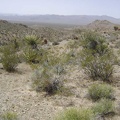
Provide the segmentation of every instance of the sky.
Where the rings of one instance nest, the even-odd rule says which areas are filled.
[[[0,0],[0,13],[5,14],[12,14],[25,15],[30,14],[28,15],[39,14],[49,14],[66,15],[105,15],[117,18],[120,18],[120,0]]]

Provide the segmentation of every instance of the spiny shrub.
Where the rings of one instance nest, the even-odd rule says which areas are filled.
[[[19,61],[18,58],[18,54],[17,56],[16,51],[12,45],[6,45],[8,46],[3,46],[2,48],[2,52],[1,61],[3,66],[6,71],[10,72],[15,71],[16,66],[17,67]]]
[[[114,112],[114,106],[115,108],[113,101],[112,101],[108,99],[101,99],[96,105],[92,107],[93,112],[95,115],[99,115],[103,116],[110,113]]]
[[[39,52],[36,50],[29,47],[26,47],[23,52],[23,56],[26,62],[31,63],[38,63],[39,62],[38,58],[39,56]]]
[[[85,33],[82,37],[81,46],[82,44],[83,48],[85,48],[89,50],[92,50],[93,54],[97,54],[96,53],[100,55],[103,55],[109,51],[107,44],[106,45],[105,41],[104,37],[103,37],[96,33],[91,31],[89,31]]]
[[[95,34],[91,33],[90,33],[86,35],[83,44],[83,48],[81,52],[80,53],[80,58],[81,64],[83,68],[85,71],[85,73],[89,75],[92,79],[97,80],[95,79],[100,79],[104,81],[110,81],[111,76],[112,78],[113,70],[113,65],[114,65],[117,58],[116,57],[113,53],[108,47],[105,43],[105,41]]]
[[[34,49],[38,48],[37,47],[37,43],[38,37],[34,35],[27,35],[26,37],[25,35],[24,41]]]
[[[5,113],[1,115],[0,116],[0,120],[18,120],[18,118],[16,114],[11,112],[6,112],[8,113]]]
[[[106,84],[93,84],[88,90],[88,92],[90,96],[93,100],[98,100],[102,98],[104,98],[111,99],[114,91],[112,87],[110,85]]]
[[[93,114],[91,110],[89,109],[82,109],[80,110],[76,108],[73,108],[69,109],[58,115],[55,119],[56,120],[93,120]]]

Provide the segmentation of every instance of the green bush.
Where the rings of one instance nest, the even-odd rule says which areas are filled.
[[[95,115],[99,115],[103,116],[110,113],[114,112],[114,105],[113,101],[112,101],[108,99],[101,99],[96,105],[92,107],[93,112]]]
[[[15,71],[16,66],[17,67],[19,60],[18,59],[18,55],[17,55],[15,50],[13,46],[12,45],[8,45],[3,47],[2,48],[2,52],[1,61],[3,66],[6,71],[10,72]]]
[[[96,53],[100,55],[103,55],[109,51],[108,47],[105,41],[105,38],[101,36],[97,33],[90,31],[89,31],[85,33],[84,34],[82,38],[81,44],[83,47],[84,48],[90,50],[92,50],[93,54],[97,54]]]
[[[90,96],[93,100],[98,100],[102,98],[106,98],[111,99],[114,91],[112,87],[110,85],[104,84],[94,84],[89,88],[88,92]]]
[[[96,36],[98,35],[94,33],[90,33],[86,35],[84,39],[85,41],[82,43],[83,47],[82,51],[80,53],[80,58],[81,64],[83,68],[85,71],[85,73],[89,75],[92,79],[97,80],[95,79],[100,79],[104,81],[110,81],[111,76],[112,78],[113,70],[113,65],[114,65],[117,58],[116,57],[113,53],[114,52],[110,49],[108,47],[105,43],[104,39],[100,38],[102,37]]]
[[[1,115],[0,116],[0,120],[18,120],[18,118],[16,114],[11,112],[6,112],[8,113],[5,113]]]
[[[38,55],[39,57],[39,52],[38,51],[33,49],[29,47],[26,47],[23,52],[23,56],[26,62],[31,63],[35,63],[39,62]]]
[[[81,64],[83,68],[84,69],[86,74],[92,78],[94,80],[99,79],[105,81],[110,81],[111,76],[112,78],[113,72],[113,67],[115,60],[115,58],[112,54],[112,52],[110,56],[108,53],[108,55],[106,54],[102,56],[93,56],[91,51],[85,50],[83,50],[81,56]]]
[[[69,109],[58,115],[55,120],[93,120],[93,114],[91,110],[89,109],[81,109],[81,110],[74,108],[70,108],[72,109]]]

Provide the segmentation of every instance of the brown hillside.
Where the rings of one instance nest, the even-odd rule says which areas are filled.
[[[116,26],[116,24],[110,22],[106,20],[97,20],[91,23],[86,26],[88,29],[92,29],[101,31],[104,30],[114,30],[114,26]],[[117,26],[118,26],[119,25],[117,25]]]
[[[34,32],[33,29],[32,29],[25,25],[21,24],[11,23],[4,20],[0,20],[0,45],[6,44],[6,42],[13,40],[16,38],[17,39],[22,39],[26,34],[30,34]]]

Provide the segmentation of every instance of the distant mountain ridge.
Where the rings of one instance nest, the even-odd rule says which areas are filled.
[[[30,22],[43,23],[64,24],[79,25],[86,25],[96,20],[106,20],[116,24],[120,24],[120,19],[104,15],[103,16],[91,15],[14,15],[4,14],[0,14],[0,19],[11,21],[20,22]]]

